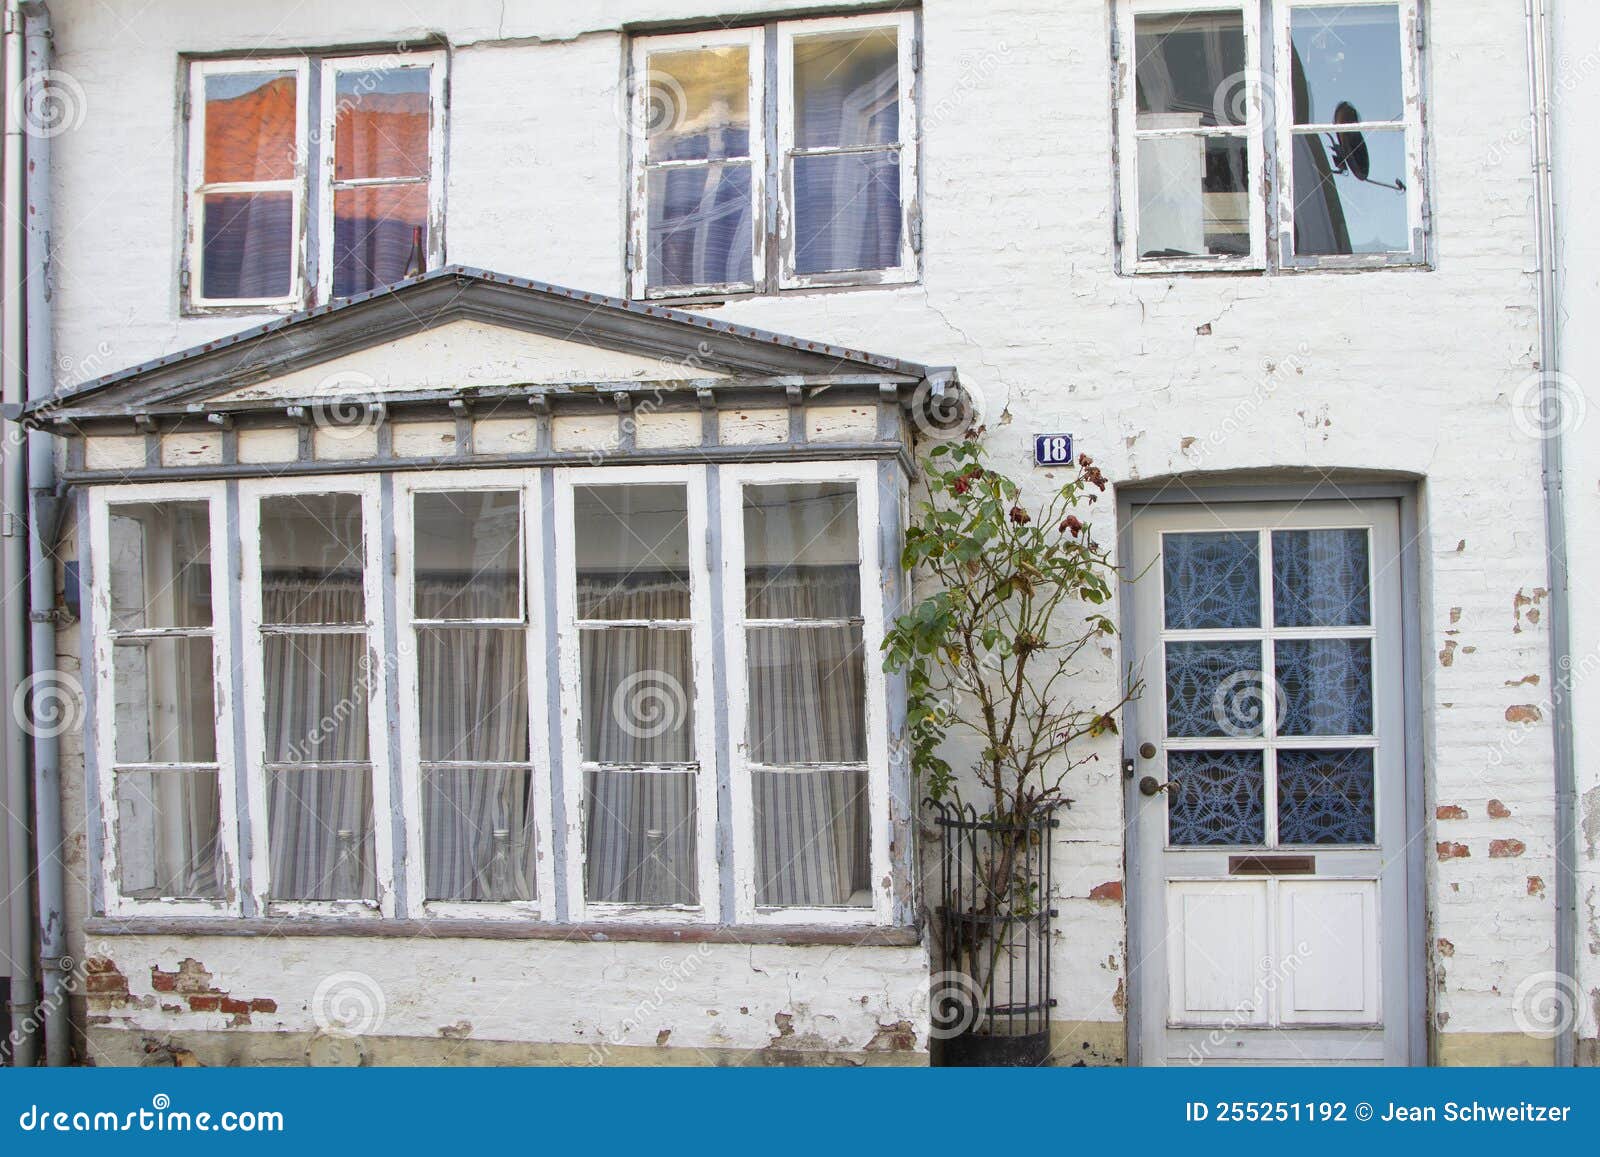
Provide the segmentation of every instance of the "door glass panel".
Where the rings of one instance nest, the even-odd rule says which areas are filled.
[[[1371,844],[1375,837],[1374,752],[1369,749],[1321,751],[1303,750],[1280,751],[1277,757],[1278,805],[1278,839],[1281,844]]]
[[[1373,728],[1372,642],[1364,639],[1316,639],[1312,640],[1279,640],[1276,644],[1276,668],[1281,700],[1278,734],[1288,736],[1371,735]]]
[[[1169,843],[1175,846],[1252,845],[1264,842],[1263,757],[1261,751],[1174,751],[1168,753],[1168,778],[1171,785],[1168,801]]]
[[[1257,641],[1221,641],[1217,642],[1177,642],[1165,644],[1167,734],[1174,737],[1261,736],[1264,719],[1262,704],[1262,645]]]
[[[1272,546],[1274,622],[1277,627],[1363,626],[1371,622],[1368,531],[1362,529],[1273,531]]]
[[[1168,630],[1247,628],[1261,626],[1260,600],[1259,537],[1255,532],[1201,532],[1163,535],[1164,622]]]

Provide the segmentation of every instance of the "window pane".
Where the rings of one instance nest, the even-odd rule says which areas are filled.
[[[212,618],[209,506],[205,500],[115,505],[109,511],[109,540],[111,629],[116,630],[177,627],[210,627]]]
[[[795,143],[798,148],[848,147],[899,142],[898,69],[897,29],[881,28],[865,31],[803,36],[794,41],[794,87]]]
[[[265,71],[208,75],[204,78],[205,132],[204,182],[208,183],[286,180],[294,178],[298,146],[297,79],[293,72]]]
[[[1261,626],[1260,599],[1259,540],[1255,533],[1203,532],[1165,534],[1162,543],[1165,627],[1170,630],[1249,628]]]
[[[717,160],[750,156],[749,49],[743,45],[653,53],[647,57],[647,75],[634,81],[645,85],[645,128],[649,161]]]
[[[900,202],[900,166],[898,150],[869,153],[794,157],[795,272],[801,274],[834,271],[892,268],[900,264],[901,215]]]
[[[1261,643],[1253,641],[1173,642],[1165,644],[1165,675],[1167,734],[1174,737],[1261,736],[1264,719],[1264,691]]]
[[[1295,736],[1372,734],[1373,726],[1371,640],[1318,639],[1314,640],[1279,640],[1275,645],[1277,676],[1282,696],[1278,734]]]
[[[118,642],[113,649],[115,693],[114,749],[117,763],[149,763],[212,762],[216,761],[215,724],[216,715],[211,641],[210,637],[145,639],[135,642]]]
[[[580,651],[582,687],[583,757],[585,761],[627,765],[647,765],[689,762],[696,758],[694,740],[694,691],[690,631],[640,628],[582,629]]]
[[[1375,842],[1374,753],[1370,750],[1282,751],[1277,755],[1279,843],[1287,844],[1363,844]]]
[[[225,891],[219,847],[220,821],[219,777],[216,771],[122,771],[116,772],[117,818],[117,872],[120,894],[133,898],[221,898]]]
[[[426,182],[392,186],[335,190],[334,195],[333,251],[333,296],[348,297],[427,271],[427,229],[429,186]]]
[[[864,655],[861,629],[858,625],[796,628],[751,628],[747,630],[749,709],[747,748],[751,762],[787,766],[822,763],[861,762],[866,760]]]
[[[588,771],[585,777],[585,898],[591,902],[643,904],[693,904],[698,903],[695,780],[693,773],[655,773]]]
[[[416,617],[452,619],[485,618],[521,619],[523,615],[520,582],[522,554],[520,496],[516,491],[455,491],[416,494],[414,508],[414,604]]]
[[[264,638],[264,665],[266,761],[274,763],[361,762],[369,759],[367,711],[372,673],[364,633],[269,635]]]
[[[650,285],[663,287],[749,283],[753,275],[752,190],[749,164],[713,164],[653,170],[649,173],[648,280]]]
[[[1244,256],[1251,254],[1248,144],[1243,138],[1193,135],[1141,139],[1138,143],[1138,182],[1139,194],[1138,249],[1141,257]]]
[[[431,69],[427,68],[400,68],[396,69],[337,72],[335,91],[334,177],[338,180],[384,177],[423,177],[430,172],[429,110]]]
[[[421,752],[423,760],[521,762],[529,759],[526,635],[521,627],[492,629],[432,628],[417,631]]]
[[[423,772],[424,862],[427,900],[503,902],[536,898],[536,821],[529,769],[427,769]]]
[[[1176,751],[1168,753],[1168,779],[1174,786],[1168,794],[1169,843],[1176,846],[1251,845],[1264,842],[1263,755],[1258,751]]]
[[[1370,610],[1368,532],[1362,528],[1272,532],[1274,623],[1280,627],[1359,626],[1371,623]]]
[[[847,482],[745,486],[743,516],[746,583],[746,615],[751,618],[848,618],[860,615],[860,558],[855,484]]]
[[[1391,5],[1331,5],[1324,7],[1295,7],[1291,14],[1291,68],[1296,124],[1325,124],[1399,120],[1404,114],[1399,6]]]
[[[263,622],[274,624],[363,623],[365,619],[363,584],[364,548],[361,497],[354,493],[326,493],[267,497],[261,500],[261,554],[263,573]]]
[[[1200,12],[1138,16],[1135,21],[1137,128],[1149,129],[1246,124],[1253,93],[1248,90],[1243,17],[1240,11],[1224,12]]]
[[[1345,133],[1333,138],[1313,133],[1296,133],[1293,138],[1295,222],[1295,252],[1300,255],[1405,252],[1412,250],[1405,181],[1407,170],[1404,130],[1386,130],[1363,133]]]
[[[834,906],[867,907],[872,906],[869,805],[866,773],[852,769],[804,772],[753,772],[755,837],[757,864],[756,903],[761,906]]]
[[[291,291],[295,245],[292,194],[288,192],[206,194],[202,199],[202,295],[209,299],[260,299],[286,297]]]
[[[268,777],[268,832],[270,863],[270,895],[277,899],[308,900],[376,900],[377,894],[370,768],[274,770]]]
[[[576,487],[574,493],[575,548],[577,563],[577,611],[580,619],[617,619],[684,620],[690,616],[689,548],[687,488],[680,484],[642,485]]]

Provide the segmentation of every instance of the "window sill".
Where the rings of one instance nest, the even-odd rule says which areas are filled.
[[[731,944],[793,946],[910,947],[921,944],[922,934],[917,927],[756,925],[713,925],[618,923],[565,924],[528,921],[435,918],[399,920],[342,917],[266,918],[143,916],[128,918],[90,917],[84,925],[88,937],[141,936],[281,938],[342,937],[573,941]]]
[[[842,293],[854,293],[914,288],[922,284],[918,276],[897,280],[854,282],[807,286],[789,286],[756,290],[712,291],[698,291],[679,294],[659,294],[633,295],[628,299],[639,304],[672,308],[703,308],[754,300],[770,300]]]

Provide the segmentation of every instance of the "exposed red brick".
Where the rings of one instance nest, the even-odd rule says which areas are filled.
[[[224,995],[220,997],[219,1008],[221,1012],[236,1015],[241,1014],[248,1015],[250,1011],[250,1002]]]
[[[118,994],[125,995],[129,992],[126,978],[116,973],[103,973],[86,976],[85,991],[90,994]]]
[[[1466,858],[1470,856],[1470,849],[1464,844],[1446,841],[1437,842],[1436,849],[1438,859],[1442,861],[1460,858]]]
[[[1123,884],[1120,880],[1104,882],[1092,888],[1089,894],[1089,899],[1097,901],[1122,902],[1124,895]]]
[[[1499,839],[1490,841],[1489,850],[1490,858],[1511,858],[1520,856],[1526,851],[1526,846],[1522,841],[1514,839]]]
[[[1487,804],[1487,812],[1490,818],[1502,819],[1510,817],[1512,812],[1503,802],[1498,799],[1490,799]]]
[[[151,979],[152,987],[155,991],[171,993],[176,991],[177,974],[164,972],[152,966],[151,973]]]
[[[262,1013],[275,1013],[277,1010],[277,1006],[274,1000],[263,998],[257,998],[250,1001],[250,1005],[251,1011]]]
[[[1527,895],[1535,897],[1544,897],[1546,890],[1544,882],[1540,876],[1535,875],[1527,877]]]
[[[218,1011],[220,1006],[220,996],[205,994],[195,994],[188,997],[189,1008],[194,1011]]]
[[[84,971],[90,975],[105,973],[113,973],[117,971],[115,964],[109,959],[98,957],[91,957],[84,961]]]
[[[1437,941],[1437,947],[1439,955],[1446,957],[1453,956],[1455,949],[1453,942],[1445,938],[1439,938]]]
[[[1466,809],[1458,805],[1441,805],[1436,808],[1436,820],[1463,820],[1468,818],[1468,813]]]
[[[1539,722],[1542,718],[1542,713],[1538,706],[1530,704],[1509,706],[1505,712],[1506,722],[1524,724]]]

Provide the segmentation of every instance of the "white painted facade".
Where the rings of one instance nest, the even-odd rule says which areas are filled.
[[[1553,971],[1552,827],[1544,536],[1538,479],[1540,447],[1516,408],[1517,389],[1536,369],[1537,336],[1523,11],[1491,0],[1439,0],[1426,6],[1423,87],[1431,268],[1262,274],[1118,274],[1111,6],[1102,0],[927,1],[920,10],[920,277],[913,283],[729,299],[709,317],[956,368],[983,411],[994,463],[1043,495],[1052,477],[1031,467],[1032,434],[1068,430],[1118,489],[1168,479],[1175,488],[1248,478],[1294,486],[1373,479],[1416,486],[1416,727],[1423,757],[1425,876],[1425,1007],[1411,1010],[1435,1060],[1545,1059],[1549,1044],[1524,1035],[1514,997],[1528,977]],[[184,231],[181,54],[383,45],[435,36],[450,46],[443,244],[447,261],[617,296],[628,295],[627,30],[696,18],[735,23],[787,11],[781,3],[631,0],[594,8],[466,0],[419,14],[366,0],[294,10],[167,1],[132,19],[106,4],[52,3],[58,69],[73,82],[82,118],[53,141],[55,340],[61,388],[229,334],[270,316],[182,316],[178,275]],[[89,890],[80,734],[62,737],[73,955],[112,960],[132,999],[89,1024],[145,1037],[311,1032],[307,1009],[324,980],[353,970],[379,979],[388,1006],[384,1034],[581,1048],[611,1044],[863,1055],[910,1025],[909,1053],[928,1046],[925,949],[460,941],[309,938],[281,942],[118,935],[84,943]],[[1130,995],[1124,855],[1129,803],[1115,738],[1071,794],[1056,852],[1055,1013],[1063,1059],[1121,1060]],[[461,377],[462,343],[438,330],[402,363],[369,352],[348,361],[376,382],[448,383]],[[153,976],[202,964],[212,991],[273,1002],[238,1024],[219,1011],[167,1011]],[[552,371],[539,350],[486,348],[481,335],[460,335],[467,348],[494,353],[480,381]],[[1080,694],[1113,701],[1129,655],[1110,647]],[[784,414],[721,415],[725,438],[762,442]],[[1580,766],[1594,814],[1595,755],[1580,712]],[[703,954],[703,969],[662,998],[659,981]],[[1600,984],[1592,931],[1580,937],[1588,992]],[[1116,541],[1114,502],[1092,512],[1101,541]],[[204,461],[205,443],[172,443],[171,462]],[[61,634],[62,669],[78,668],[76,629]],[[1593,821],[1587,843],[1589,913],[1597,884]],[[1578,654],[1596,636],[1577,599]],[[444,425],[414,434],[423,448],[455,436]],[[288,452],[263,434],[255,462]],[[143,459],[108,443],[106,466]]]

